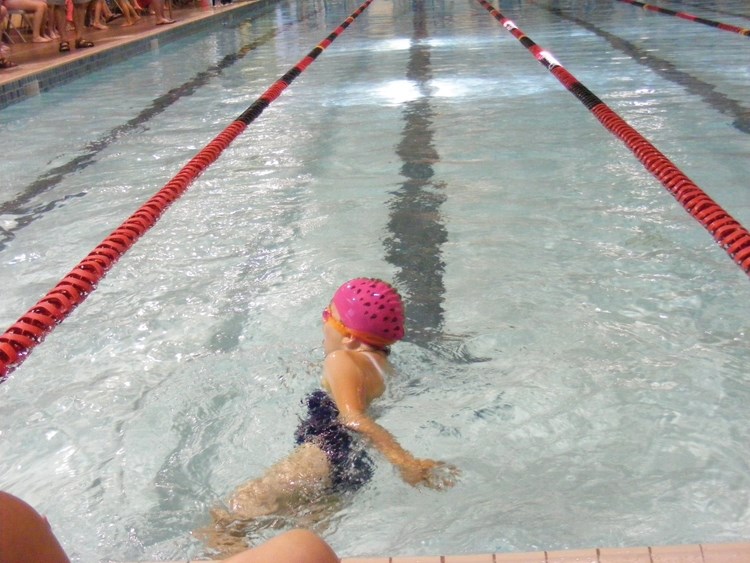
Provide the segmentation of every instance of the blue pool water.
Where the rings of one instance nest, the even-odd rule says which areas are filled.
[[[392,279],[407,297],[409,337],[392,354],[400,371],[374,414],[414,454],[447,460],[462,468],[460,484],[445,493],[412,489],[381,459],[372,484],[311,523],[342,555],[406,555],[736,541],[750,532],[749,285],[747,276],[614,137],[476,2],[376,2],[257,120],[118,263],[91,296],[0,387],[0,487],[23,497],[46,514],[75,562],[174,559],[202,553],[190,531],[206,523],[209,507],[289,451],[302,397],[318,383],[321,355],[320,311],[337,285],[351,276],[370,275]],[[359,6],[348,2],[281,2],[264,13],[163,47],[0,112],[0,132],[7,148],[0,164],[0,323],[9,326],[263,92]],[[749,38],[615,2],[547,2],[500,2],[500,9],[746,227],[750,224],[750,104]],[[750,22],[745,1],[669,2],[670,7],[748,28]],[[268,522],[251,534],[254,542],[277,532]],[[312,521],[278,522],[282,528]]]

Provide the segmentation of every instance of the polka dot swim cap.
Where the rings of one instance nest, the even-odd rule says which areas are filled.
[[[333,297],[332,302],[335,306],[342,322],[351,332],[354,337],[368,344],[378,347],[385,347],[403,338],[404,334],[404,310],[401,297],[395,288],[382,280],[370,278],[357,278],[344,283],[336,292]]]

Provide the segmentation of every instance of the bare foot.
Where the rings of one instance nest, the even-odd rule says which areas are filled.
[[[51,39],[46,37],[40,36],[41,37],[36,37],[32,39],[32,42],[35,43],[44,43],[49,42],[52,40]]]
[[[0,56],[0,69],[8,69],[13,68],[18,66],[17,64],[6,58],[2,56]]]

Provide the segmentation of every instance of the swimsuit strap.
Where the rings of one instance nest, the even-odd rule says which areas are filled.
[[[386,374],[378,361],[372,356],[369,354],[378,354],[379,352],[375,350],[362,351],[363,354],[366,354],[366,356],[371,363],[379,374],[385,381],[386,378]]]

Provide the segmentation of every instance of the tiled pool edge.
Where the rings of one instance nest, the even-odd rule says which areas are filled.
[[[161,45],[232,21],[249,15],[256,11],[268,9],[269,6],[275,4],[278,0],[252,0],[205,14],[205,16],[177,24],[166,29],[154,27],[154,31],[145,35],[139,34],[122,40],[113,45],[73,58],[69,58],[51,66],[35,72],[22,74],[16,79],[0,84],[0,110],[81,77],[134,56],[156,49]]]
[[[340,563],[750,563],[750,543],[727,543],[725,544],[704,544],[619,548],[600,548],[522,553],[502,553],[471,555],[445,555],[425,556],[342,558]],[[186,559],[162,563],[195,563],[206,560]],[[157,563],[144,561],[139,563]]]
[[[501,553],[477,555],[367,558],[343,558],[340,563],[750,563],[750,543],[732,543],[730,544],[706,544],[620,548],[596,548],[572,550],[546,551],[527,553]]]

